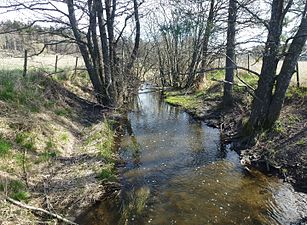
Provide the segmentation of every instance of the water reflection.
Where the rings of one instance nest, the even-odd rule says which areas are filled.
[[[119,171],[122,175],[122,200],[120,206],[112,214],[117,216],[117,220],[107,223],[96,220],[87,219],[88,224],[180,224],[184,225],[203,224],[287,224],[303,216],[307,216],[304,210],[298,211],[297,207],[303,202],[297,198],[306,199],[306,196],[295,193],[289,186],[282,183],[275,178],[267,177],[258,172],[244,170],[240,165],[237,154],[220,145],[220,138],[218,130],[206,126],[203,122],[195,120],[177,108],[166,104],[161,100],[159,94],[149,93],[147,94],[140,94],[135,103],[134,111],[129,114],[125,135],[122,139],[120,145],[120,154],[127,164]],[[99,210],[107,214],[111,212],[102,204]]]

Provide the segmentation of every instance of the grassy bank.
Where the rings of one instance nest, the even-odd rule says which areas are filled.
[[[116,181],[116,172],[114,167],[117,157],[114,151],[114,141],[115,135],[108,120],[103,118],[107,112],[103,109],[88,100],[92,99],[84,76],[79,76],[74,79],[70,79],[64,74],[60,74],[52,79],[36,71],[31,71],[27,77],[23,78],[19,70],[0,71],[0,197],[0,221],[4,224],[32,224],[42,221],[49,221],[49,223],[57,223],[52,218],[44,217],[38,217],[30,211],[14,205],[5,200],[6,196],[35,207],[43,208],[60,214],[73,220],[81,211],[100,199],[106,194],[105,183]]]
[[[273,128],[260,134],[254,139],[252,147],[241,152],[241,155],[247,163],[260,168],[266,168],[269,172],[276,171],[286,180],[292,182],[296,188],[303,191],[307,192],[307,151],[306,153],[307,143],[306,127],[307,121],[307,110],[306,106],[307,96],[307,88],[303,87],[299,88],[292,86],[288,89],[286,100],[279,119]],[[209,77],[202,90],[195,93],[187,93],[184,91],[175,91],[166,93],[165,101],[171,104],[179,106],[196,117],[205,121],[210,125],[221,129],[222,133],[222,139],[226,142],[236,135],[248,120],[252,98],[244,84],[238,80],[234,81],[238,84],[234,86],[234,95],[235,103],[233,107],[226,110],[221,107],[223,84],[216,81],[212,81],[212,79],[221,80],[224,78],[222,73],[217,74],[213,73],[208,76]],[[241,77],[251,86],[255,88],[257,84],[257,77],[242,74]]]

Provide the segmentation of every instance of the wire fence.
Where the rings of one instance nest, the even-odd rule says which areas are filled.
[[[47,54],[43,54],[36,56],[32,56],[25,50],[23,54],[15,54],[13,57],[12,54],[7,54],[7,52],[0,52],[0,70],[22,70],[25,77],[27,72],[31,70],[37,70],[44,71],[50,74],[60,73],[64,71],[70,71],[76,74],[79,70],[85,70],[84,60],[78,55],[61,55]]]
[[[257,58],[249,54],[245,54],[241,55],[237,55],[235,60],[237,65],[238,66],[246,68],[252,71],[254,71],[260,74],[262,65],[262,61],[261,58]],[[306,87],[307,85],[307,61],[301,60],[300,59],[296,66],[296,68],[292,77],[291,84],[293,85]],[[215,67],[225,67],[225,57],[220,57],[222,58],[217,58],[213,63]],[[283,60],[280,60],[277,69],[277,74],[279,73],[282,66]]]
[[[25,50],[23,54],[15,54],[0,51],[0,70],[14,70],[18,69],[23,71],[23,75],[25,76],[29,70],[36,70],[38,69],[53,74],[59,73],[65,71],[71,71],[76,75],[78,71],[84,71],[85,67],[83,59],[78,55],[65,55],[43,54],[36,56],[32,56]],[[242,55],[236,55],[236,64],[239,66],[244,67],[255,72],[260,73],[262,64],[261,58],[256,58],[249,54]],[[292,78],[292,85],[303,86],[307,87],[307,61],[300,60],[296,66],[296,70]],[[213,63],[213,67],[225,67],[225,57],[221,57],[216,59]],[[280,71],[283,61],[281,60],[278,65],[277,73]]]

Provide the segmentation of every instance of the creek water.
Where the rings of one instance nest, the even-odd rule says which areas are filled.
[[[111,201],[104,201],[84,215],[80,221],[81,224],[97,224],[101,225],[110,224],[134,224],[138,225],[147,224],[163,225],[170,224],[190,225],[211,224],[289,224],[307,216],[306,195],[293,191],[291,186],[274,177],[268,177],[257,171],[248,171],[240,165],[239,157],[235,152],[220,145],[219,129],[210,128],[204,123],[193,118],[178,108],[168,105],[161,100],[159,93],[139,93],[134,109],[129,115],[129,122],[126,127],[126,132],[121,139],[118,151],[126,164],[119,169],[122,179],[121,200],[115,204]]]

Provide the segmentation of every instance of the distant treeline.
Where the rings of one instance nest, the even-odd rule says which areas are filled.
[[[18,53],[22,53],[26,49],[32,54],[36,54],[44,50],[44,53],[57,54],[79,54],[78,46],[73,42],[69,42],[65,39],[63,37],[67,31],[62,30],[51,27],[46,28],[35,24],[26,24],[21,22],[15,21],[6,21],[0,23],[0,51],[9,55]]]

